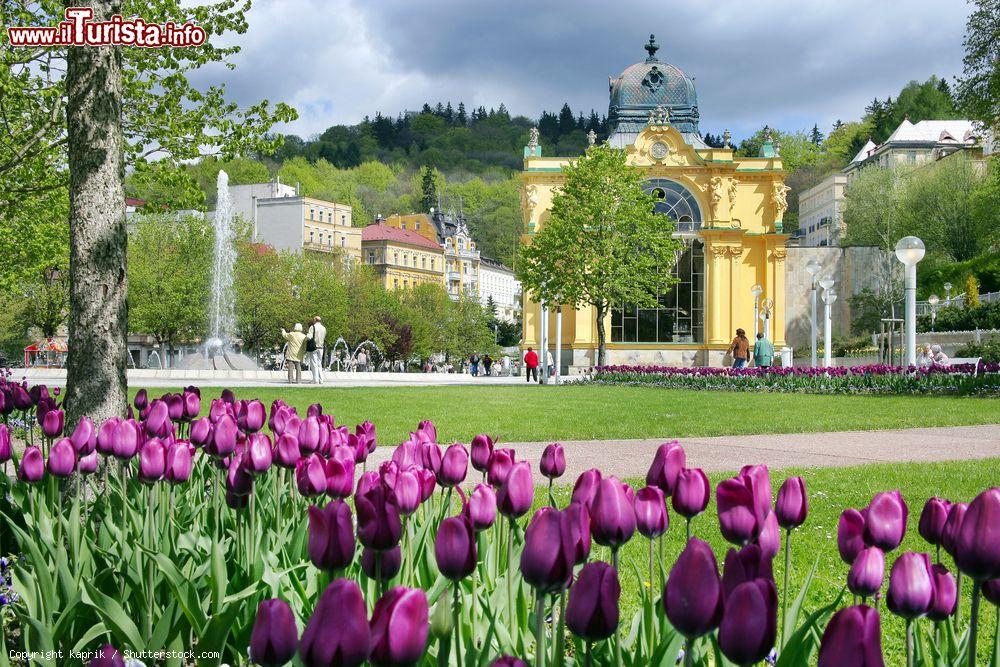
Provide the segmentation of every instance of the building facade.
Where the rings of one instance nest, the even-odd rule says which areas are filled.
[[[798,239],[800,245],[813,247],[838,245],[843,235],[843,211],[844,193],[847,182],[847,174],[835,173],[826,177],[823,181],[799,194],[799,228],[793,236]]]
[[[496,310],[497,318],[510,322],[515,322],[520,312],[521,286],[513,271],[497,261],[487,258],[482,258],[480,265],[480,302],[486,308],[492,303]]]
[[[436,243],[413,231],[392,227],[384,223],[375,223],[362,229],[362,254],[364,263],[371,265],[382,283],[385,289],[411,289],[422,284],[443,285],[445,261],[443,249]]]
[[[782,160],[769,139],[758,157],[736,157],[727,140],[724,148],[709,148],[701,139],[698,127],[699,113],[694,82],[678,68],[656,58],[658,47],[651,35],[645,61],[629,66],[619,77],[610,79],[609,144],[625,149],[628,163],[644,175],[646,190],[657,199],[656,210],[675,220],[683,249],[672,270],[679,281],[659,297],[659,308],[641,309],[622,303],[605,320],[608,362],[630,364],[719,365],[737,328],[744,328],[751,337],[755,329],[755,310],[751,287],[759,283],[771,308],[769,336],[778,349],[784,344],[785,267],[787,235],[783,233],[782,218],[787,207]],[[524,154],[522,205],[526,243],[546,225],[554,193],[564,182],[563,168],[572,162],[570,158],[544,157],[535,130]],[[597,340],[595,311],[589,307],[576,310],[563,306],[562,310],[561,366],[573,373],[596,364]],[[523,296],[523,347],[538,346],[541,309],[529,293]],[[548,317],[550,349],[554,348],[556,317]]]
[[[361,229],[352,226],[352,208],[347,205],[299,195],[297,189],[277,181],[266,183],[229,186],[234,212],[252,222],[254,240],[270,245],[278,250],[307,251],[325,253],[341,253],[348,264],[361,261]]]

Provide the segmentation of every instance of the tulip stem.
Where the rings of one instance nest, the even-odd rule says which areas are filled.
[[[460,582],[455,582],[453,596],[453,622],[455,634],[455,638],[457,665],[461,667],[463,663],[462,660],[461,621]]]
[[[548,495],[549,505],[555,509],[556,506],[553,494],[553,479],[549,477],[548,490]]]
[[[593,667],[592,650],[592,642],[586,642],[585,659],[585,667]]]
[[[908,618],[906,622],[905,630],[906,634],[906,663],[907,667],[913,667],[914,664],[913,659],[914,643],[913,620]]]
[[[691,638],[686,638],[684,645],[684,667],[694,667],[693,639]]]
[[[652,621],[655,612],[653,587],[654,583],[654,541],[650,537],[648,548],[649,571],[648,594],[649,614],[647,618],[649,622],[648,633],[648,651],[652,654],[655,641],[654,629]],[[662,534],[661,536],[661,546],[662,544]]]
[[[963,576],[961,570],[958,570],[956,577],[956,602],[955,611],[953,617],[954,628],[956,633],[959,631],[961,623],[961,603],[963,597],[962,592]]]
[[[969,646],[968,651],[968,663],[969,667],[975,667],[976,663],[977,655],[978,623],[981,592],[980,582],[973,580],[972,604],[970,614]]]
[[[658,540],[659,544],[659,580],[661,595],[665,585],[664,551],[664,535],[660,535]]]
[[[789,592],[789,585],[791,562],[791,529],[786,530],[785,550],[782,597],[781,634],[779,644],[779,649],[783,649],[787,639],[786,626],[787,603]]]
[[[517,619],[516,621],[513,599],[513,583],[514,569],[513,565],[514,557],[514,536],[515,526],[513,518],[509,518],[508,547],[506,576],[507,586],[508,610],[508,618],[512,627],[516,627]]]
[[[566,591],[566,590],[565,588],[560,592],[559,601],[559,616],[553,654],[552,667],[558,667],[565,662],[564,658],[565,630]]]
[[[614,633],[614,649],[615,663],[616,667],[622,667],[621,637],[617,627],[616,626]],[[619,549],[617,545],[612,547],[612,562],[616,575],[619,573]]]
[[[692,534],[691,527],[691,521],[692,521],[691,517],[686,517],[686,542],[690,542]]]
[[[536,667],[545,667],[545,657],[546,653],[545,640],[545,593],[539,590],[536,597],[536,617],[535,621],[536,643]]]

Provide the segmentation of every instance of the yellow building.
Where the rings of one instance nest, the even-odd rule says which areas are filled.
[[[755,299],[750,288],[761,285],[760,305],[770,305],[767,334],[777,349],[784,345],[785,244],[789,236],[782,233],[782,216],[787,207],[782,162],[771,140],[765,141],[758,157],[735,157],[726,131],[726,148],[710,148],[702,139],[698,127],[699,113],[694,82],[678,68],[655,57],[658,46],[650,35],[645,61],[629,66],[619,77],[610,79],[609,144],[627,151],[627,161],[646,176],[645,189],[657,198],[656,210],[674,219],[684,248],[673,270],[680,281],[658,297],[659,308],[641,310],[623,303],[604,322],[608,337],[607,362],[617,364],[719,365],[737,328],[744,328],[751,339],[764,321],[755,319]],[[524,151],[522,209],[525,227],[524,243],[545,226],[553,196],[564,180],[563,168],[573,159],[543,156],[536,129]],[[597,335],[594,309],[561,307],[561,366],[573,372],[594,366],[597,358]],[[524,294],[522,347],[539,346],[540,306]],[[556,305],[549,312],[548,348],[555,353]]]
[[[373,266],[385,289],[410,289],[421,284],[429,284],[444,285],[444,255],[442,247],[436,243],[413,231],[392,227],[384,223],[375,223],[362,229],[362,255],[365,263]]]
[[[445,286],[451,298],[457,300],[463,297],[470,297],[481,300],[485,305],[485,298],[481,290],[481,257],[463,216],[448,215],[433,209],[430,215],[424,213],[394,214],[385,219],[385,223],[392,227],[415,232],[442,245],[444,252],[446,273]]]

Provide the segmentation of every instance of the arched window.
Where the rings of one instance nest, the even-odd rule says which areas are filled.
[[[679,183],[668,179],[659,178],[647,180],[643,187],[644,191],[650,194],[657,200],[654,207],[656,212],[664,214],[677,222],[677,231],[682,233],[698,231],[701,227],[702,219],[701,211],[696,198],[688,189]]]

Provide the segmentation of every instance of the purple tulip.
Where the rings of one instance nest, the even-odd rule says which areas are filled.
[[[415,469],[401,471],[397,474],[392,489],[395,503],[401,515],[408,516],[414,512],[420,505],[422,501],[420,482]]]
[[[145,416],[143,424],[146,434],[150,436],[165,436],[169,429],[170,416],[168,404],[160,398],[151,402],[149,408],[149,413]]]
[[[416,443],[410,441],[406,441],[397,446],[394,450],[391,459],[394,462],[400,467],[405,468],[415,465],[420,465],[420,458]]]
[[[122,653],[111,644],[107,644],[102,646],[96,651],[96,655],[87,663],[88,667],[125,667],[126,664]]]
[[[421,491],[421,502],[424,502],[431,498],[436,487],[436,477],[433,472],[418,467],[414,469],[420,483]]]
[[[355,497],[366,494],[368,491],[382,483],[377,472],[373,471],[368,471],[359,476],[355,489]]]
[[[435,540],[434,549],[435,557],[440,573],[452,581],[459,581],[469,576],[475,569],[478,562],[475,533],[470,520],[464,516],[456,516],[444,519],[439,526]]]
[[[941,621],[946,619],[954,613],[957,603],[957,588],[955,578],[947,568],[940,564],[935,564],[930,567],[933,585],[933,599],[927,613],[928,618],[934,621]]]
[[[165,465],[164,478],[171,484],[177,484],[185,482],[189,479],[192,472],[193,463],[192,458],[192,449],[188,442],[181,441],[176,441],[167,447],[165,455]]]
[[[359,539],[364,546],[376,550],[383,551],[394,547],[400,542],[402,528],[398,508],[390,500],[390,491],[381,485],[376,485],[364,495],[355,497],[358,526],[357,530]]]
[[[428,618],[429,610],[425,592],[421,589],[411,589],[398,586],[389,590],[376,604],[372,614],[371,625],[372,648],[370,660],[375,667],[394,667],[398,665],[411,665],[416,663],[423,657],[426,647],[429,630]]]
[[[774,645],[777,634],[777,614],[778,600],[776,587],[772,579],[758,578],[740,584],[727,596],[725,603],[723,616],[719,626],[718,637],[719,645],[726,658],[739,665],[751,665],[764,660]]]
[[[215,423],[213,431],[212,441],[207,449],[208,453],[216,457],[221,458],[227,457],[235,451],[237,447],[239,432],[236,420],[232,415],[225,413]]]
[[[490,665],[490,667],[531,667],[528,663],[518,658],[508,655],[504,655],[494,660]]]
[[[181,395],[168,393],[163,396],[160,400],[166,404],[167,409],[168,419],[175,422],[184,419],[184,400]]]
[[[779,490],[775,507],[778,525],[786,530],[791,530],[799,527],[805,522],[808,512],[808,497],[805,483],[802,477],[791,477],[786,479]]]
[[[894,613],[907,619],[912,619],[924,615],[930,608],[934,595],[934,583],[931,573],[929,556],[924,553],[907,552],[897,558],[890,571],[887,599],[887,606]]]
[[[205,417],[194,421],[191,423],[189,435],[190,440],[196,447],[203,447],[209,444],[213,439],[214,427],[213,423],[209,418]]]
[[[213,399],[210,405],[209,418],[213,423],[217,423],[225,414],[236,418],[231,404],[219,399]]]
[[[674,564],[667,580],[663,597],[667,619],[686,638],[700,637],[718,627],[723,611],[722,587],[715,556],[707,542],[692,538]]]
[[[246,432],[253,433],[262,429],[266,419],[266,411],[265,407],[261,401],[255,399],[248,402],[244,413],[239,421],[240,428]]]
[[[401,547],[398,545],[391,549],[379,552],[368,548],[363,549],[360,561],[362,570],[370,579],[384,582],[388,582],[398,574],[401,568],[402,562]]]
[[[882,655],[880,621],[878,612],[867,605],[858,605],[839,610],[830,620],[822,636],[818,659],[818,667],[841,667],[848,665],[855,667],[885,667]]]
[[[316,416],[311,416],[302,421],[298,429],[298,440],[300,448],[304,454],[316,452],[320,448],[321,440],[321,432],[323,428],[319,420]]]
[[[781,542],[781,537],[777,517],[775,512],[769,511],[757,536],[756,542],[760,547],[765,557],[772,560],[780,550]]]
[[[761,578],[768,579],[773,578],[771,559],[764,556],[759,546],[755,544],[749,544],[738,551],[731,547],[725,557],[721,582],[722,586],[722,595],[724,603],[732,591],[741,584]]]
[[[438,483],[443,487],[453,487],[459,485],[465,480],[468,470],[469,454],[465,446],[459,443],[449,446],[442,457],[440,466],[437,472]]]
[[[93,422],[89,417],[83,416],[77,424],[70,438],[73,445],[79,455],[84,456],[89,454],[95,450],[97,445],[97,432]]]
[[[550,507],[543,507],[535,513],[525,533],[525,543],[519,564],[524,581],[541,593],[553,593],[563,590],[570,582],[573,571],[574,546],[571,540],[570,531],[560,511]]]
[[[864,539],[866,518],[864,513],[852,508],[847,508],[841,515],[838,523],[837,538],[838,549],[842,560],[849,565],[853,564],[856,557],[865,547]]]
[[[47,468],[49,473],[58,478],[67,478],[75,471],[77,462],[77,456],[76,451],[71,442],[68,438],[62,438],[55,441],[51,447],[47,464]]]
[[[1000,488],[993,487],[982,492],[970,503],[962,521],[954,547],[954,557],[959,570],[977,582],[1000,577]]]
[[[930,544],[936,546],[940,545],[944,529],[951,506],[951,502],[935,497],[928,499],[922,510],[918,525],[918,531],[922,538]]]
[[[702,469],[698,468],[690,469],[686,468],[681,470],[678,474],[671,499],[672,506],[677,513],[689,520],[703,512],[709,503],[711,496],[711,488],[707,477]]]
[[[87,475],[96,472],[99,462],[99,458],[96,450],[79,458],[77,465],[77,470],[80,474]]]
[[[275,465],[283,468],[290,469],[295,468],[297,461],[301,458],[301,454],[296,435],[288,433],[283,433],[276,438],[272,459]]]
[[[758,521],[762,525],[765,518],[772,509],[772,490],[767,465],[747,465],[742,468],[739,477],[743,478],[754,499],[754,511]]]
[[[226,491],[237,496],[247,496],[252,492],[254,479],[242,463],[240,458],[235,456],[230,459],[227,471],[226,482]]]
[[[479,532],[488,529],[495,522],[497,511],[497,499],[493,488],[485,484],[478,484],[470,496],[469,502],[466,508],[469,518],[475,531]]]
[[[616,570],[606,563],[599,561],[585,564],[570,591],[566,610],[566,626],[577,636],[589,642],[601,641],[614,635],[619,625],[619,602],[621,590]]]
[[[591,510],[602,476],[600,471],[595,468],[583,472],[578,477],[574,485],[571,502],[581,503],[587,507],[588,511]]]
[[[866,544],[876,546],[886,552],[890,552],[899,546],[906,532],[908,509],[899,491],[878,493],[874,496],[868,508],[868,512],[865,518],[865,532],[864,539]]]
[[[220,400],[224,403],[231,405],[236,402],[235,393],[229,388],[224,388],[220,395]]]
[[[525,460],[513,464],[498,493],[498,508],[501,514],[511,519],[515,519],[521,517],[531,508],[534,496],[534,485],[530,466]]]
[[[258,433],[254,433],[248,438],[248,443],[242,458],[242,463],[248,472],[255,475],[261,474],[270,468],[273,456],[270,438],[266,434]],[[353,486],[353,479],[352,479],[349,486]]]
[[[288,604],[280,599],[269,599],[260,602],[251,635],[249,649],[252,663],[268,667],[279,667],[291,661],[298,648],[298,632],[294,616]]]
[[[355,467],[353,456],[345,459],[330,458],[325,464],[326,484],[326,494],[333,498],[346,498],[350,496],[353,490],[354,483]]]
[[[878,547],[867,547],[857,555],[850,569],[847,579],[847,584],[850,591],[855,595],[863,597],[871,597],[876,595],[881,589],[884,580],[885,570],[885,559],[884,554]]]
[[[345,568],[353,562],[355,551],[355,540],[351,509],[344,501],[332,501],[322,508],[311,504],[308,510],[309,519],[308,552],[311,561],[319,569],[332,572]]]
[[[589,556],[591,548],[590,514],[586,505],[578,502],[572,502],[562,513],[565,527],[568,532],[568,538],[573,549],[573,559],[576,566],[585,563]]]
[[[327,480],[325,466],[322,458],[314,454],[308,457],[300,459],[296,464],[295,472],[297,488],[303,497],[314,497],[324,494],[326,490]]]
[[[46,412],[42,422],[42,431],[45,436],[50,439],[54,439],[60,437],[63,431],[65,420],[65,415],[64,411],[57,409],[53,409]]]
[[[0,423],[0,463],[5,463],[11,459],[13,454],[12,444],[9,430],[5,424]]]
[[[596,492],[590,514],[592,538],[599,544],[617,549],[631,538],[636,528],[636,517],[633,505],[630,501],[622,484],[616,477],[608,477],[601,480]]]
[[[25,450],[18,469],[18,478],[22,481],[29,483],[34,483],[38,482],[43,478],[45,469],[45,462],[40,449],[36,446],[28,446]]]
[[[667,531],[669,524],[669,519],[666,509],[663,492],[657,487],[646,486],[635,494],[634,511],[637,529],[644,536],[650,539],[656,538]]]
[[[117,428],[123,421],[120,417],[112,417],[102,423],[97,434],[97,449],[101,454],[106,456],[114,454],[114,435]]]
[[[510,472],[514,462],[514,457],[511,451],[506,449],[494,449],[490,456],[487,473],[487,482],[492,486],[497,489],[502,486]]]
[[[677,441],[660,444],[655,454],[654,459],[646,475],[646,486],[657,486],[664,492],[665,496],[670,496],[673,492],[676,481],[680,471],[686,467],[686,455],[684,450]]]
[[[1000,607],[1000,578],[989,580],[982,583],[981,588],[982,595],[995,606]]]
[[[542,474],[551,480],[561,477],[564,474],[566,466],[565,453],[562,445],[558,443],[553,443],[545,447],[541,457],[539,469]]]
[[[193,392],[183,392],[182,401],[183,408],[182,413],[182,418],[187,421],[191,421],[197,418],[201,411],[200,396]]]
[[[121,422],[116,428],[113,439],[114,456],[122,460],[128,460],[134,457],[138,451],[141,433],[140,427],[135,420],[129,419]]]
[[[744,545],[755,538],[761,527],[755,512],[755,502],[753,493],[742,476],[722,481],[716,488],[716,500],[721,531],[724,538],[728,541],[737,545]]]
[[[493,451],[494,440],[485,434],[481,434],[474,437],[470,445],[470,454],[471,464],[474,469],[482,473],[486,473],[489,467],[490,457]]]
[[[371,645],[371,633],[367,619],[367,610],[358,583],[342,578],[331,582],[321,596],[303,633],[298,655],[306,667],[328,667],[333,664],[342,667],[358,667],[369,657]]]
[[[140,388],[137,392],[134,398],[133,403],[136,409],[140,411],[144,410],[149,405],[148,396],[148,391],[144,388]]]
[[[941,546],[954,558],[956,551],[955,551],[964,518],[968,510],[969,505],[965,503],[957,502],[952,504],[941,536]]]

